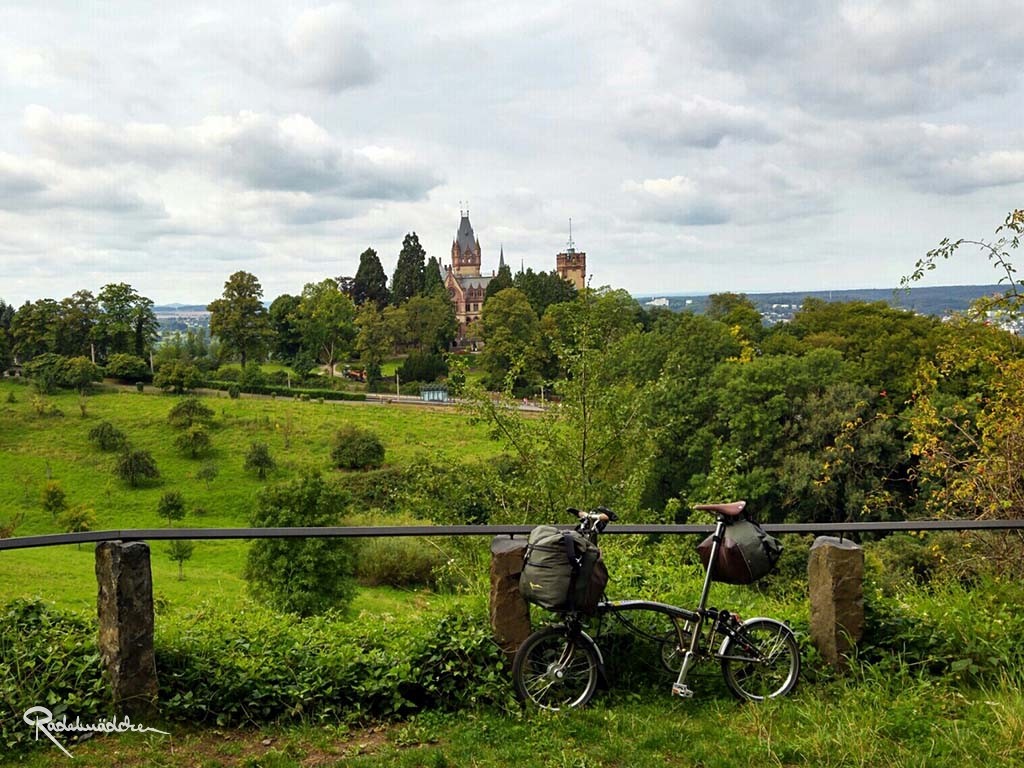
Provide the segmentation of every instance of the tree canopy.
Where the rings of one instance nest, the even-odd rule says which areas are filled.
[[[217,336],[228,350],[237,354],[243,367],[249,359],[255,359],[263,356],[267,350],[272,336],[272,331],[267,310],[262,301],[263,290],[256,276],[244,271],[238,271],[230,276],[225,283],[222,298],[209,303],[211,334]]]

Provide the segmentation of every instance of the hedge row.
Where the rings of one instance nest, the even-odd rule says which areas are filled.
[[[238,382],[212,380],[203,382],[200,386],[205,388],[226,391],[235,388],[242,392],[252,394],[273,395],[287,397],[300,397],[304,395],[311,399],[319,399],[341,401],[366,401],[366,394],[326,389],[288,387],[284,385],[244,385]]]
[[[163,632],[159,615],[156,652],[160,720],[235,726],[279,722],[352,722],[387,718],[432,708],[457,709],[483,704],[510,706],[513,699],[505,670],[505,657],[492,639],[484,606],[460,608],[402,619],[386,617],[370,622],[356,622],[333,616],[283,621],[280,615],[260,607],[228,613],[207,607],[191,617],[179,617]],[[29,748],[34,732],[23,724],[21,714],[30,706],[45,705],[56,715],[89,722],[111,715],[111,703],[97,647],[96,622],[54,610],[40,601],[16,601],[0,608],[0,700],[8,714],[0,720],[0,743],[7,752]]]

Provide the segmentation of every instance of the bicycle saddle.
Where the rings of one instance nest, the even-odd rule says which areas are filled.
[[[713,512],[732,517],[740,516],[745,507],[747,501],[735,501],[737,502],[712,504],[700,504],[694,505],[694,509]]]

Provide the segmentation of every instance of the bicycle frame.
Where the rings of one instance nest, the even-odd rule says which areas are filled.
[[[735,636],[731,620],[731,614],[725,611],[712,613],[707,610],[707,602],[714,575],[714,568],[726,525],[724,516],[720,514],[716,516],[716,526],[712,536],[712,546],[699,601],[696,610],[690,610],[655,601],[631,600],[599,603],[597,615],[613,614],[627,611],[644,610],[660,613],[671,617],[677,636],[677,645],[681,650],[688,639],[688,644],[677,679],[672,688],[673,695],[692,698],[693,692],[686,684],[687,675],[697,660],[704,656],[723,658],[721,651],[715,653],[713,647],[715,635],[722,634],[727,638]],[[700,643],[705,623],[708,618],[715,620],[708,634],[706,651],[702,651]],[[684,626],[679,623],[684,622],[690,638],[684,635]]]

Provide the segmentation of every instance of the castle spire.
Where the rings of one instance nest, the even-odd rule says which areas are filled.
[[[503,253],[503,244],[501,244],[500,249],[499,263],[498,268],[499,273],[505,266],[504,258]]]

